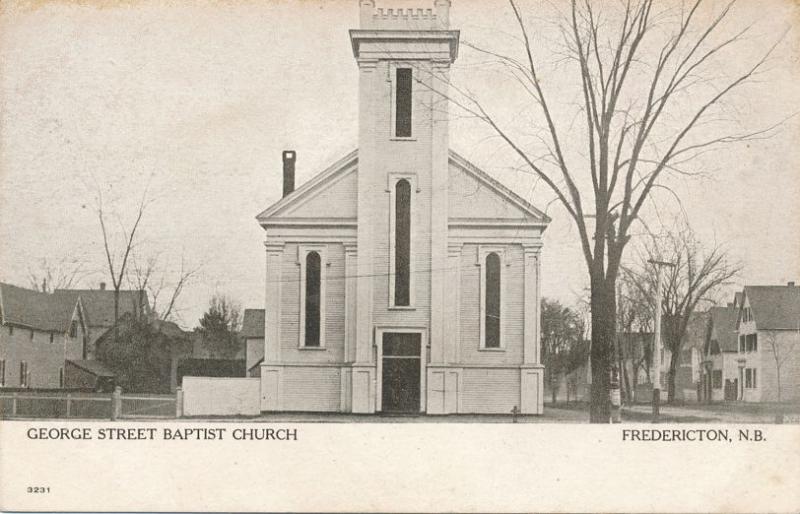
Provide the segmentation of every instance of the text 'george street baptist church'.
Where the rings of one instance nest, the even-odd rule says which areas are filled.
[[[261,411],[396,412],[438,414],[465,413],[541,413],[543,408],[543,368],[540,363],[539,322],[541,236],[549,221],[545,214],[449,149],[447,87],[451,65],[458,53],[459,31],[449,29],[449,0],[435,0],[434,10],[376,10],[374,0],[360,0],[360,28],[349,33],[359,72],[359,147],[294,191],[295,152],[284,151],[284,197],[256,217],[266,234],[265,354],[261,369]]]

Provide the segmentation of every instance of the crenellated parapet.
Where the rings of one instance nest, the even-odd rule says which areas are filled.
[[[449,16],[450,0],[434,0],[434,8],[400,9],[393,9],[375,8],[375,0],[360,0],[360,29],[372,30],[445,30],[449,28]]]

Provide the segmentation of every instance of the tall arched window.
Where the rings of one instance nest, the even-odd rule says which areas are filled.
[[[410,234],[411,222],[410,218],[411,204],[411,186],[408,180],[402,179],[396,183],[395,190],[395,269],[394,302],[395,306],[410,306]]]
[[[321,298],[320,294],[321,288],[321,259],[319,253],[315,251],[311,251],[306,255],[305,311],[305,338],[304,345],[310,347],[316,347],[320,346]]]
[[[497,253],[492,252],[486,256],[485,267],[485,335],[485,348],[500,348],[500,340],[501,272],[501,260]]]

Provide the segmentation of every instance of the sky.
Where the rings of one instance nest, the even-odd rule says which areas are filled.
[[[143,2],[3,2],[0,13],[0,280],[25,286],[44,258],[52,263],[85,262],[79,287],[95,287],[108,279],[96,206],[100,192],[114,248],[118,248],[120,227],[131,227],[141,197],[147,200],[135,251],[140,263],[155,255],[169,285],[181,266],[200,269],[180,297],[179,322],[187,328],[194,326],[214,293],[226,294],[246,308],[263,308],[265,272],[263,234],[254,217],[281,196],[281,150],[297,151],[297,184],[301,184],[357,146],[357,72],[346,30],[358,27],[357,1]],[[731,30],[752,23],[754,27],[715,71],[724,79],[756,60],[777,41],[763,72],[718,115],[744,131],[779,125],[768,138],[732,145],[700,157],[691,165],[703,175],[665,177],[668,189],[657,191],[645,217],[650,227],[674,215],[687,220],[704,243],[723,244],[744,269],[730,289],[746,284],[778,284],[800,279],[800,151],[797,144],[800,127],[800,76],[798,11],[789,0],[738,3],[731,15]],[[588,274],[568,216],[485,126],[452,110],[451,147],[553,217],[544,239],[542,294],[572,304],[584,294]],[[553,23],[565,4],[530,1],[523,3],[535,50],[566,144],[579,140],[569,91],[578,75],[561,57]],[[452,73],[453,83],[472,90],[502,121],[524,127],[537,122],[535,111],[512,80],[481,65],[485,59],[463,44]],[[513,53],[521,48],[508,4],[496,1],[453,0],[451,27],[461,30],[461,40]],[[432,1],[377,1],[379,7],[432,7]],[[578,144],[569,159],[581,162]]]

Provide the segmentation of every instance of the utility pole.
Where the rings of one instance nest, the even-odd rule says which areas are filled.
[[[652,260],[647,261],[656,266],[656,302],[654,326],[654,343],[652,361],[653,375],[652,380],[653,386],[652,409],[653,423],[657,422],[659,418],[660,414],[661,376],[661,321],[662,299],[662,279],[661,275],[663,266],[674,267],[674,263]]]

